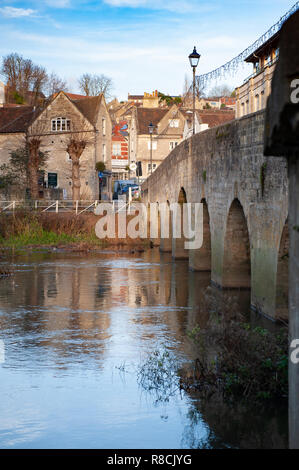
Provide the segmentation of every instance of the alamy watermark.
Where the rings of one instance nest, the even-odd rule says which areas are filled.
[[[293,90],[291,93],[290,98],[291,103],[295,104],[299,104],[299,78],[297,78],[292,80],[291,85],[290,85]]]
[[[290,359],[292,363],[296,365],[299,364],[299,339],[295,339],[291,341],[290,348]]]
[[[203,241],[203,203],[183,203],[185,204],[174,203],[170,204],[166,203],[151,203],[148,205],[141,203],[134,203],[132,211],[128,214],[126,210],[118,212],[117,225],[117,238],[124,238],[128,237],[133,239],[140,238],[148,238],[152,239],[159,238],[164,239],[173,238],[177,239],[184,238],[184,248],[192,250],[201,248]],[[96,210],[97,215],[102,216],[95,226],[95,232],[98,238],[102,239],[107,237],[111,239],[116,238],[116,220],[113,203],[101,203]],[[134,216],[128,220],[128,215]]]

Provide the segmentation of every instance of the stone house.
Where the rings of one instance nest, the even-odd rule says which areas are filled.
[[[130,137],[130,163],[136,163],[141,160],[142,172],[142,179],[147,178],[151,173],[151,149],[150,136],[148,127],[151,122],[154,126],[154,130],[152,136],[152,171],[154,171],[172,150],[182,141],[185,123],[185,117],[180,111],[177,105],[174,105],[169,108],[153,108],[135,107],[133,111],[129,129]]]
[[[170,108],[150,108],[136,107],[133,111],[129,129],[130,141],[130,163],[136,163],[141,161],[142,171],[142,180],[146,179],[151,173],[151,159],[150,136],[148,127],[151,122],[154,126],[154,131],[152,137],[152,171],[156,170],[160,164],[168,155],[171,151],[185,139],[192,136],[193,130],[193,111],[173,104]],[[212,109],[210,110],[196,110],[195,129],[197,133],[232,120],[236,117],[234,110],[224,110]]]
[[[210,128],[218,126],[235,119],[235,111],[231,109],[205,109],[201,110],[196,110],[195,119],[195,133],[201,132]],[[193,136],[193,114],[192,110],[183,110],[181,111],[185,118],[185,124],[183,136],[183,140]]]
[[[240,87],[236,88],[236,117],[238,118],[263,109],[266,108],[267,100],[271,92],[271,87],[272,79],[279,55],[279,41],[280,33],[279,31],[270,38],[246,58],[245,62],[253,64],[253,72],[244,82]]]
[[[128,176],[128,172],[126,169],[129,164],[128,155],[129,149],[129,145],[128,124],[126,120],[119,121],[121,122],[113,124],[112,139],[112,153],[111,157],[112,169],[112,175],[114,180],[122,179],[126,179]]]
[[[50,197],[50,189],[55,190],[65,199],[72,199],[72,161],[67,151],[68,141],[72,138],[85,140],[87,144],[80,158],[80,198],[86,200],[106,199],[111,198],[111,146],[112,122],[103,95],[92,97],[81,97],[77,95],[68,95],[62,91],[51,98],[42,109],[29,106],[23,106],[8,108],[0,108],[0,164],[8,162],[11,151],[24,146],[26,139],[37,135],[41,140],[40,150],[49,154],[44,174],[40,177],[40,197]],[[106,170],[100,181],[96,167],[96,163],[101,161],[105,162]],[[77,99],[70,99],[74,96]]]

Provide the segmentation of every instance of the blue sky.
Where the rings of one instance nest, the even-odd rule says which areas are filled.
[[[126,99],[127,93],[140,94],[157,89],[170,94],[178,94],[182,92],[185,74],[191,76],[188,56],[195,44],[202,55],[197,73],[205,73],[231,59],[253,42],[273,24],[294,4],[296,0],[104,0],[0,0],[0,56],[13,52],[17,52],[63,77],[67,79],[73,92],[78,92],[77,79],[83,72],[96,73],[103,73],[111,77],[114,83],[114,94],[120,99]],[[235,77],[220,81],[233,87],[239,84],[251,71],[245,68]]]

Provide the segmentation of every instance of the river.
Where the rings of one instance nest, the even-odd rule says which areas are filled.
[[[155,351],[166,352],[180,364],[189,363],[195,356],[194,346],[187,333],[198,324],[204,324],[207,318],[206,293],[212,294],[216,302],[225,302],[229,294],[210,287],[209,273],[191,273],[185,261],[172,262],[171,256],[154,249],[137,255],[108,253],[80,255],[73,253],[28,252],[14,259],[12,267],[13,275],[0,281],[0,448],[96,448],[100,449],[149,448],[287,448],[287,406],[256,409],[249,404],[232,406],[215,399],[204,402],[197,397],[177,389],[172,393],[158,395],[141,386],[138,376],[139,367]],[[249,313],[249,292],[234,292],[241,312],[247,312],[251,321],[259,321]]]

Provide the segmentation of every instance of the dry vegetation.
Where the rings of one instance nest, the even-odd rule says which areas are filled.
[[[129,238],[123,239],[116,238],[100,240],[95,234],[95,226],[100,217],[90,213],[82,214],[77,216],[70,213],[29,213],[25,211],[17,211],[14,216],[5,214],[0,215],[0,245],[5,246],[16,246],[18,247],[32,245],[36,246],[41,245],[62,245],[70,249],[87,249],[107,247],[121,248],[123,247],[142,251],[148,242],[140,239],[133,240]],[[116,219],[116,234],[117,232],[117,217]],[[133,217],[129,216],[128,221]]]

